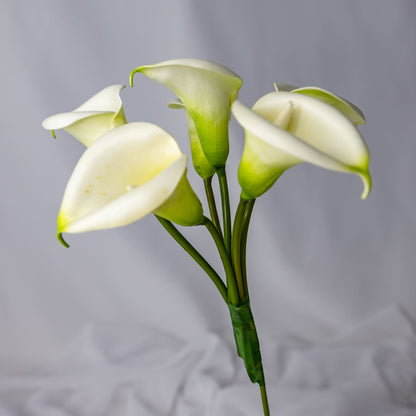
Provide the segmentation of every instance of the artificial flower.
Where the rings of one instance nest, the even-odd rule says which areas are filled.
[[[124,112],[119,93],[126,86],[117,84],[107,87],[96,94],[80,106],[70,112],[56,114],[45,119],[42,124],[45,129],[51,130],[53,135],[55,130],[60,129],[64,129],[86,146],[88,147],[99,137],[105,133],[127,122],[125,118]]]
[[[131,86],[134,73],[139,72],[164,85],[173,91],[184,105],[193,120],[200,139],[202,148],[210,164],[216,168],[224,168],[229,151],[228,128],[231,105],[237,94],[242,84],[241,78],[226,67],[207,60],[189,59],[176,59],[152,65],[141,66],[132,71],[130,78]]]
[[[164,218],[181,225],[196,225],[204,218],[201,203],[193,191],[186,177],[187,156],[182,154],[177,143],[166,131],[150,123],[129,123],[114,129],[104,134],[86,150],[76,166],[67,186],[58,218],[58,239],[63,232],[74,233],[117,227],[129,224],[152,212]]]
[[[349,106],[337,96],[336,105],[330,104],[327,92],[321,94],[320,98],[315,98],[310,91],[279,91],[268,94],[259,99],[251,110],[237,100],[232,107],[233,114],[246,131],[246,141],[238,175],[243,197],[247,199],[256,198],[268,190],[285,170],[302,162],[308,162],[332,170],[358,174],[364,183],[363,199],[367,197],[371,188],[371,179],[368,168],[369,156],[367,147],[353,120],[365,121],[355,107]]]

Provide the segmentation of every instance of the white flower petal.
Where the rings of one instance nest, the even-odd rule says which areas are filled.
[[[81,232],[125,225],[138,219],[157,208],[168,199],[178,184],[186,169],[186,161],[174,139],[165,131],[154,125],[147,123],[130,123],[108,132],[87,149],[77,165],[67,186],[58,220],[58,233],[67,232]],[[135,187],[130,192],[128,186]]]
[[[321,88],[315,87],[304,87],[291,90],[291,92],[296,93],[304,94],[310,96],[327,103],[341,112],[347,117],[356,125],[361,124],[365,124],[365,117],[361,110],[356,106],[347,100],[339,96]]]
[[[273,121],[289,100],[293,103],[294,109],[291,121],[287,131],[330,157],[339,161],[343,164],[362,170],[364,160],[368,161],[369,156],[367,147],[360,133],[345,115],[328,104],[309,96],[287,92],[279,92],[265,95],[253,105],[253,110],[268,120]]]
[[[236,73],[232,71],[228,68],[220,64],[208,60],[188,58],[184,58],[180,59],[175,59],[166,61],[151,65],[143,66],[139,68],[159,68],[173,66],[189,67],[190,68],[200,69],[216,73],[219,73],[231,77],[240,78]]]
[[[43,127],[48,130],[52,130],[63,129],[83,119],[95,116],[113,114],[109,111],[73,111],[74,112],[61,113],[51,116],[46,119],[41,123]]]
[[[230,112],[230,106],[242,84],[241,78],[232,71],[225,67],[211,61],[194,59],[177,59],[159,63],[154,65],[141,66],[132,71],[130,78],[131,85],[135,73],[139,72],[164,85],[174,92],[181,101],[194,121],[205,154],[211,166],[219,168],[224,166],[227,158],[229,149],[228,136],[228,127]]]
[[[168,200],[175,190],[184,174],[186,169],[187,158],[186,155],[182,155],[175,161],[160,173],[143,184],[129,191],[107,204],[103,206],[93,213],[74,222],[68,225],[64,232],[72,233],[111,228],[123,226],[133,222],[156,210]]]
[[[289,132],[277,126],[273,123],[247,107],[239,101],[235,101],[232,107],[232,111],[238,122],[247,130],[263,142],[266,143],[279,151],[287,153],[291,156],[326,168],[334,170],[345,171],[346,167],[340,162],[322,152],[306,142],[305,142]],[[285,157],[282,153],[282,159]]]
[[[120,93],[126,86],[121,84],[116,84],[107,87],[102,90],[89,99],[74,110],[72,111],[110,111],[114,113],[118,113],[122,108],[122,102],[120,98]]]
[[[73,111],[54,115],[49,117],[43,121],[42,125],[45,129],[50,130],[64,129],[88,147],[99,137],[103,134],[112,129],[126,123],[124,112],[119,93],[126,86],[117,84],[108,87],[102,90]]]
[[[251,110],[238,101],[234,102],[232,109],[234,115],[239,122],[247,130],[246,141],[247,150],[243,155],[243,169],[240,168],[239,175],[249,182],[254,175],[254,171],[250,168],[250,164],[256,164],[256,170],[261,172],[265,179],[265,188],[257,191],[262,193],[266,191],[284,170],[302,161],[309,162],[328,169],[353,173],[357,173],[363,181],[364,185],[363,199],[367,196],[370,189],[370,177],[368,171],[369,153],[364,141],[355,126],[340,112],[326,103],[308,96],[286,92],[276,92],[264,96],[255,104]],[[288,110],[288,103],[291,103],[292,113],[289,121],[281,114]],[[285,119],[286,131],[276,125],[282,117]],[[248,194],[257,192],[253,181]],[[256,143],[249,143],[255,136]]]

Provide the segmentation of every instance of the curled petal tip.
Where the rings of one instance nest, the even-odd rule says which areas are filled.
[[[69,245],[64,239],[61,232],[58,232],[57,234],[57,238],[60,243],[65,247],[67,248],[71,247]]]
[[[363,182],[364,187],[363,191],[361,195],[361,199],[364,200],[367,198],[371,191],[372,185],[372,180],[370,174],[367,172],[366,174],[362,174],[360,175]]]
[[[134,84],[133,81],[134,76],[137,72],[141,72],[142,67],[138,67],[134,69],[130,74],[129,79],[129,83],[132,88]]]
[[[133,87],[133,83],[134,71],[131,73],[130,74],[129,79],[129,83],[131,87]]]

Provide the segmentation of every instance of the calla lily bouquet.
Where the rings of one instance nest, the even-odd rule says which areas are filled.
[[[43,127],[53,132],[63,128],[87,147],[75,168],[66,188],[57,223],[57,236],[61,243],[68,248],[62,233],[75,233],[124,226],[152,213],[166,230],[200,266],[216,286],[229,310],[238,354],[243,359],[250,381],[259,384],[264,414],[268,416],[269,412],[260,348],[253,316],[250,306],[246,267],[246,252],[248,229],[255,200],[265,193],[288,168],[305,161],[330,170],[357,174],[364,184],[363,199],[370,193],[369,151],[356,125],[365,123],[363,113],[348,101],[332,93],[317,87],[298,88],[275,84],[275,91],[260,98],[251,109],[237,99],[238,92],[242,85],[241,78],[226,67],[210,61],[193,59],[177,59],[153,65],[140,66],[131,72],[130,81],[132,87],[135,74],[140,73],[168,87],[179,98],[169,106],[184,110],[188,129],[193,167],[204,183],[210,216],[204,215],[202,204],[187,179],[187,156],[183,154],[174,138],[158,126],[144,122],[127,122],[120,97],[124,85],[113,85],[104,89],[73,111],[55,115],[44,120]],[[226,164],[229,151],[228,129],[231,112],[245,130],[245,146],[238,172],[241,196],[232,221],[226,173]],[[223,273],[218,273],[181,233],[177,226],[204,226],[214,240],[224,267]],[[218,213],[211,179],[217,174],[220,191],[222,222]]]

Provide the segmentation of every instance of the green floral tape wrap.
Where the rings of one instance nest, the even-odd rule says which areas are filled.
[[[237,351],[239,355],[243,360],[249,377],[253,383],[257,383],[263,387],[265,383],[260,348],[255,325],[248,297],[243,302],[238,305],[234,305],[228,304],[233,327],[234,335],[237,347]]]

